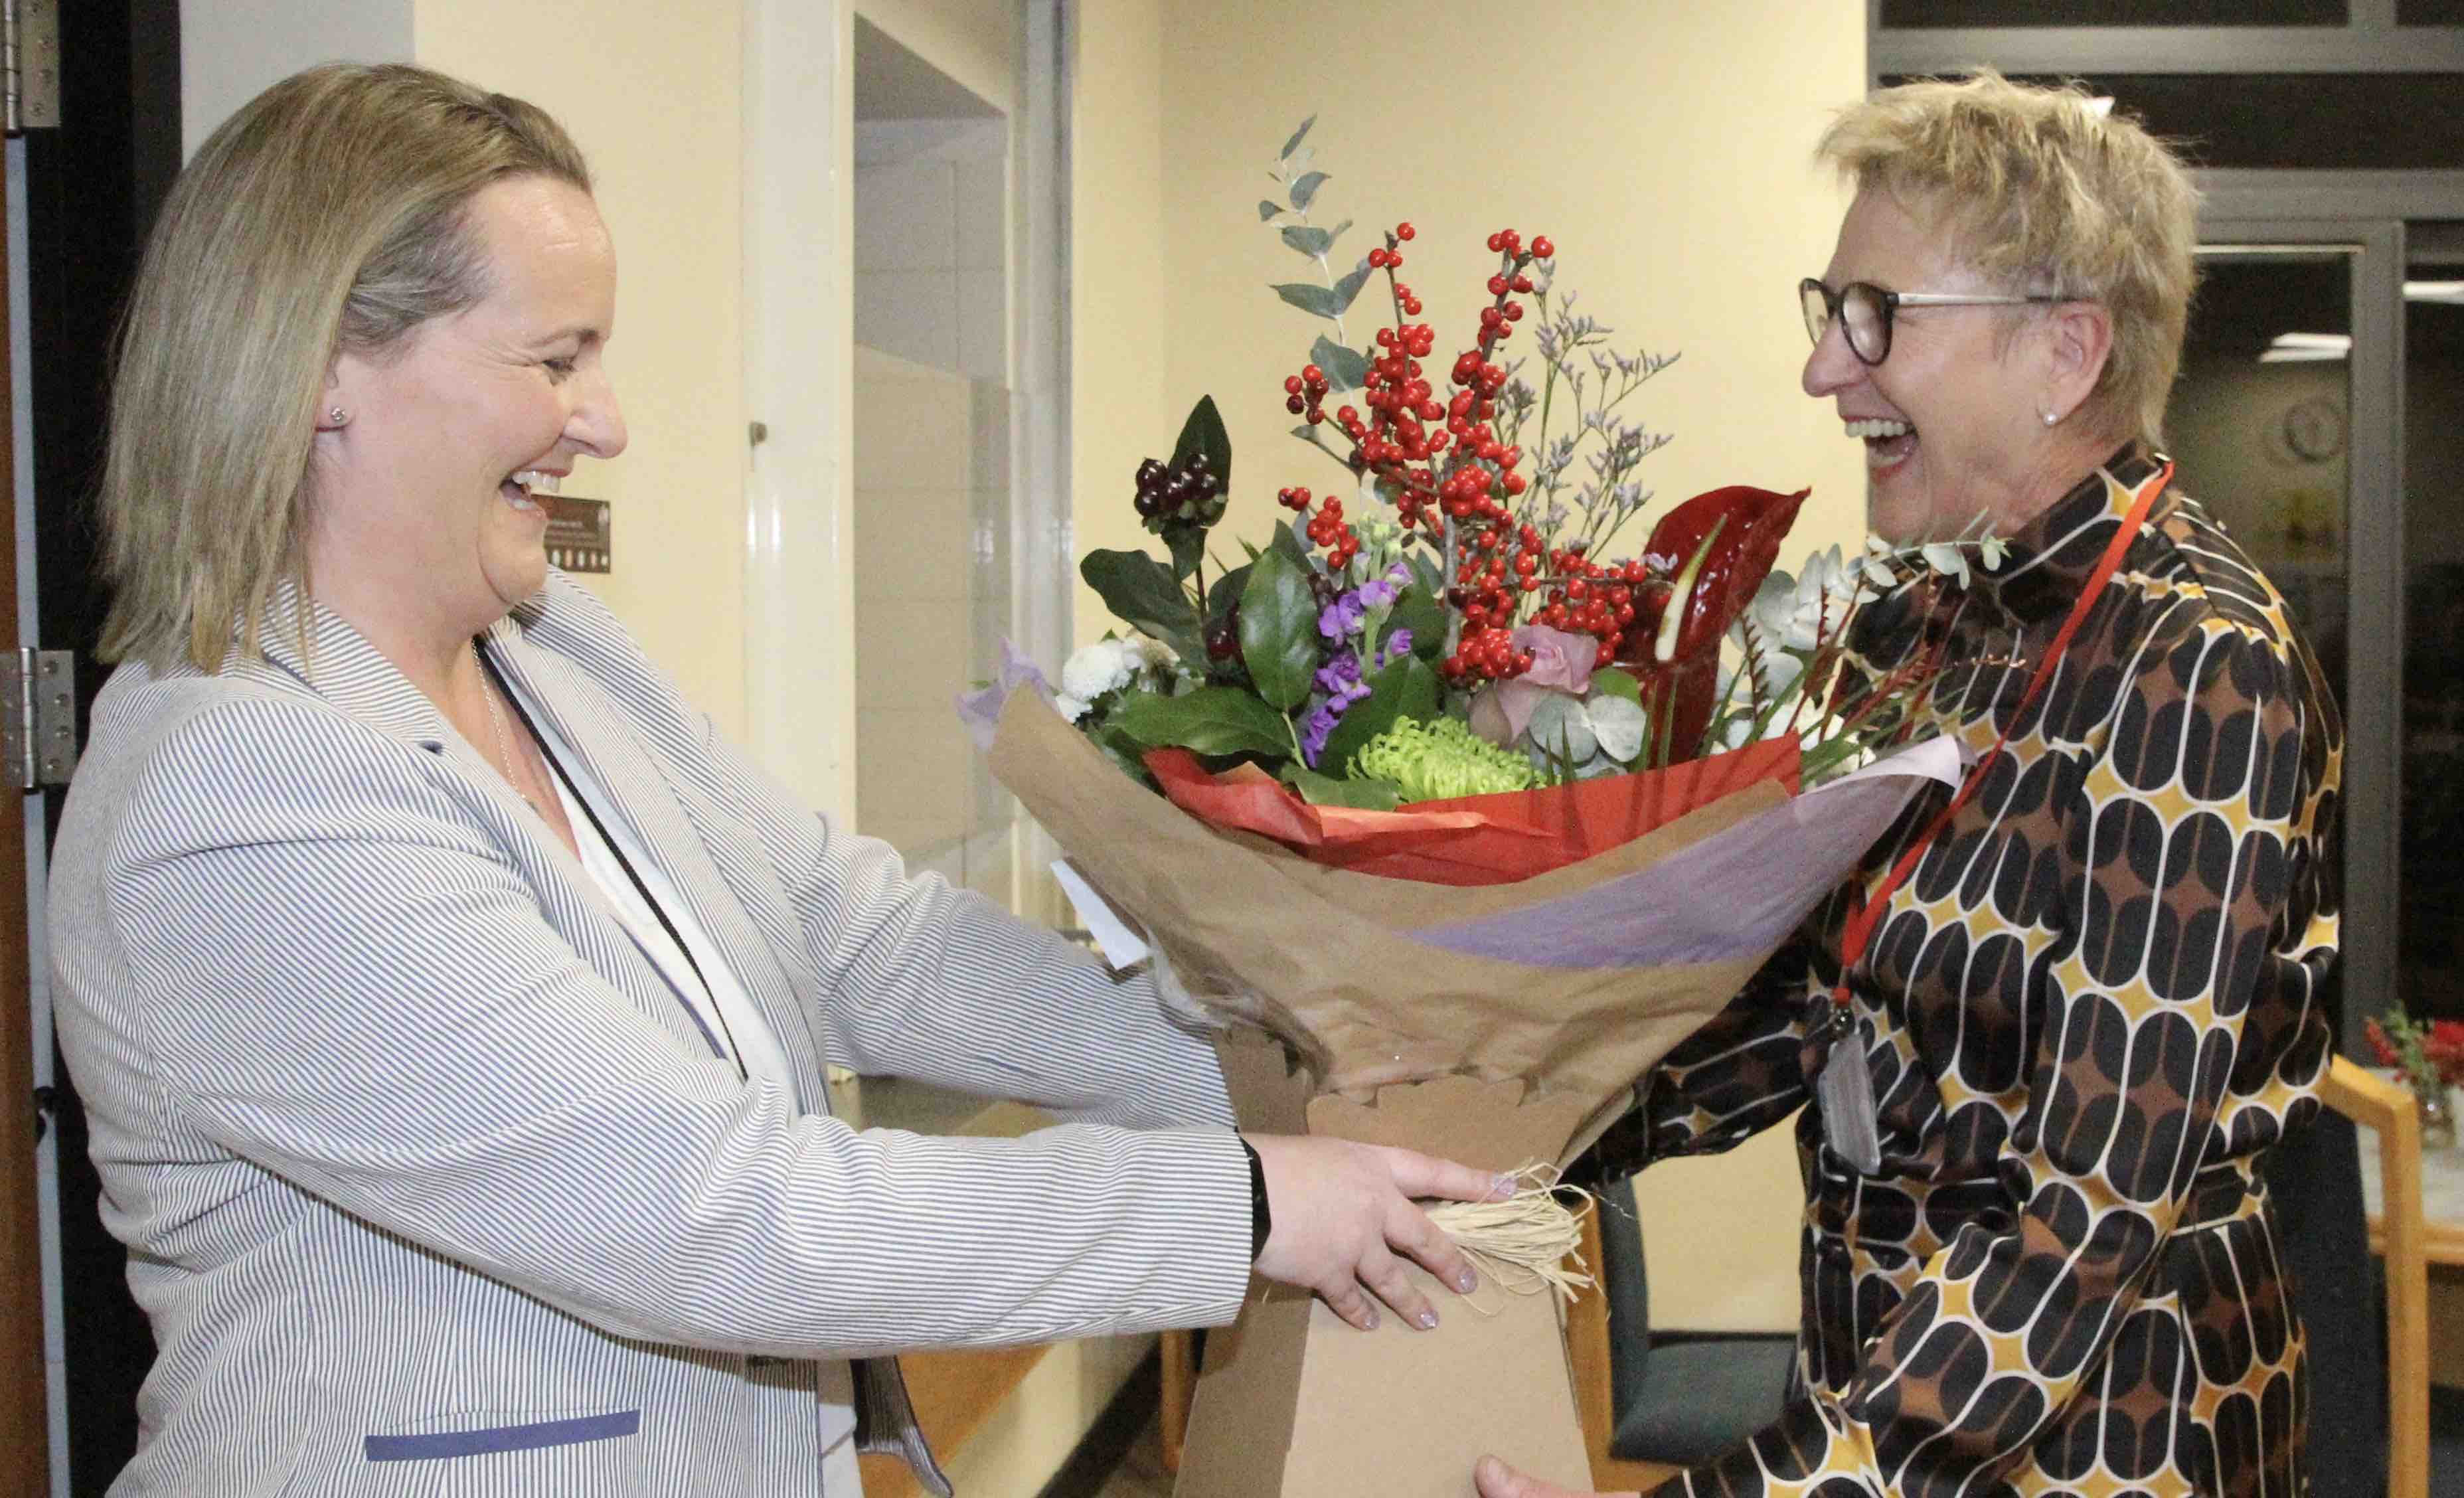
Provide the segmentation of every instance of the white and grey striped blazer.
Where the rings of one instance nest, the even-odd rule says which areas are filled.
[[[89,1110],[108,1226],[130,1247],[130,1279],[161,1349],[143,1394],[141,1448],[114,1494],[787,1494],[819,1490],[815,1360],[1229,1320],[1247,1282],[1248,1175],[1209,1049],[1164,1019],[1148,982],[1117,982],[1090,958],[804,810],[683,703],[598,601],[560,575],[494,629],[487,645],[642,832],[788,1051],[800,1095],[740,1079],[623,930],[582,868],[408,682],[335,614],[310,604],[313,671],[293,644],[287,595],[256,661],[213,674],[125,665],[104,688],[64,821],[51,881],[51,939],[62,1043]],[[1018,1140],[952,1140],[847,1128],[820,1109],[824,1061],[1038,1102],[1084,1120]],[[860,1382],[871,1446],[913,1436],[903,1394],[878,1362]]]

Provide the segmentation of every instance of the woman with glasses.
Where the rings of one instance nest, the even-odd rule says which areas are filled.
[[[2329,694],[2279,596],[2162,454],[2159,431],[2192,292],[2195,195],[2178,161],[2140,127],[2076,91],[2018,86],[1991,74],[1884,90],[1841,114],[1820,149],[1858,187],[1828,269],[1799,288],[1813,348],[1801,383],[1867,451],[1871,529],[1900,543],[1951,538],[1981,522],[2009,542],[2008,560],[1969,582],[1914,585],[1867,614],[1854,645],[1869,672],[1930,651],[1943,670],[1913,731],[1957,735],[1978,757],[1967,785],[1919,803],[1834,899],[1720,1017],[1638,1083],[1636,1106],[1600,1145],[1612,1176],[1668,1156],[1720,1151],[1795,1113],[1807,1188],[1800,1350],[1779,1421],[1660,1488],[1663,1494],[2116,1492],[2293,1493],[2306,1489],[2304,1335],[2289,1310],[2258,1156],[2312,1113],[2330,1042],[2320,995],[2337,945],[2335,826],[2341,731]],[[1489,1498],[1547,1491],[1488,1462],[1479,1479]]]

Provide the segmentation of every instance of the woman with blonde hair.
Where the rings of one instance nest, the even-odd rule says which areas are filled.
[[[1802,382],[1867,452],[1871,528],[1900,542],[1947,538],[1984,518],[2011,555],[1968,584],[1906,590],[1852,642],[1876,670],[1930,650],[1944,667],[1917,731],[1956,736],[1979,756],[1965,786],[1915,805],[1837,895],[1727,1009],[1638,1083],[1636,1107],[1600,1146],[1611,1175],[1669,1156],[1720,1151],[1794,1112],[1807,1189],[1799,1352],[1779,1422],[1659,1488],[1664,1494],[2298,1493],[2306,1489],[2304,1336],[2288,1306],[2259,1156],[2312,1113],[2330,1046],[2320,988],[2335,956],[2340,725],[2328,691],[2277,592],[2158,448],[2192,291],[2196,197],[2178,161],[2142,128],[2074,88],[2025,87],[1988,74],[1887,89],[1840,114],[1820,149],[1857,187],[1827,272],[1798,289],[1814,347]],[[1548,1491],[1489,1461],[1478,1476],[1488,1498]]]
[[[803,809],[680,699],[603,606],[545,562],[540,487],[627,441],[604,358],[614,317],[613,253],[574,143],[538,108],[418,69],[330,65],[277,83],[212,135],[173,190],[148,245],[120,350],[103,503],[118,671],[102,692],[51,874],[51,944],[61,1042],[88,1108],[106,1212],[159,1344],[121,1495],[475,1491],[576,1496],[855,1491],[857,1446],[901,1452],[943,1493],[888,1355],[909,1347],[1031,1341],[1230,1320],[1256,1272],[1314,1289],[1350,1320],[1435,1320],[1402,1258],[1467,1289],[1472,1271],[1410,1198],[1495,1194],[1492,1177],[1405,1152],[1236,1133],[1208,1045],[1167,1020],[1155,992]],[[1038,1102],[1083,1121],[1011,1141],[852,1130],[827,1115],[825,1062]]]

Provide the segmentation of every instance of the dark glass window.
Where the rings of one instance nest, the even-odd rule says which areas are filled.
[[[2090,84],[2143,119],[2153,131],[2179,143],[2193,166],[2237,168],[2452,170],[2464,159],[2464,74],[2117,75],[2092,78]],[[2058,78],[2038,76],[2030,81],[2059,82]]]
[[[2210,26],[2213,27],[2343,26],[2348,21],[2346,0],[1882,0],[1880,24],[1883,29],[1944,28]],[[2454,13],[2460,0],[2404,0],[2405,4]]]
[[[2444,26],[2464,26],[2464,0],[2397,0],[2397,20],[2400,25]]]
[[[2464,1019],[2464,663],[2455,647],[2464,636],[2464,528],[2456,525],[2456,474],[2464,461],[2464,224],[2414,224],[2405,308],[2406,622],[2402,775],[2400,975],[2403,996],[2417,1014]]]

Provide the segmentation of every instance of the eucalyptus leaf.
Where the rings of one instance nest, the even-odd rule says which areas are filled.
[[[1288,158],[1299,146],[1309,132],[1317,117],[1314,112],[1299,125],[1287,142],[1279,154],[1279,158]]]
[[[1308,697],[1318,660],[1317,607],[1306,567],[1272,548],[1254,562],[1242,595],[1240,635],[1243,661],[1261,696],[1272,706],[1288,711]]]
[[[1341,780],[1325,776],[1294,760],[1280,771],[1280,778],[1294,788],[1309,804],[1341,806],[1371,810],[1395,810],[1399,804],[1399,788],[1392,782],[1377,779]]]
[[[1281,231],[1282,240],[1290,248],[1305,256],[1314,258],[1327,253],[1333,241],[1333,234],[1326,230],[1309,226],[1287,226]]]
[[[1287,303],[1316,316],[1331,319],[1339,316],[1350,301],[1340,297],[1335,289],[1321,285],[1301,282],[1297,283],[1275,283],[1270,288]]]
[[[1438,716],[1437,677],[1432,668],[1416,655],[1407,655],[1367,677],[1370,694],[1353,703],[1336,722],[1319,756],[1319,768],[1342,773],[1361,747],[1400,719],[1432,720]]]
[[[1299,439],[1323,446],[1318,436],[1316,428],[1307,423],[1301,423],[1289,429],[1289,435]]]
[[[1637,761],[1647,739],[1648,719],[1638,701],[1620,696],[1595,693],[1587,705],[1588,717],[1601,753],[1623,765]]]
[[[1311,346],[1310,359],[1327,376],[1331,389],[1336,393],[1362,387],[1371,364],[1368,356],[1321,335]]]
[[[1289,188],[1290,203],[1295,209],[1305,211],[1309,209],[1322,184],[1330,178],[1328,172],[1312,170],[1299,177],[1292,182]]]
[[[1552,692],[1541,698],[1530,716],[1524,734],[1539,752],[1571,767],[1590,759],[1600,745],[1582,703],[1567,694]]]
[[[1595,701],[1603,695],[1617,698],[1639,706],[1641,700],[1639,680],[1629,673],[1617,668],[1600,668],[1594,671],[1590,679],[1591,694]]]
[[[1227,430],[1218,408],[1210,396],[1201,396],[1186,420],[1175,447],[1172,462],[1176,469],[1187,464],[1192,457],[1202,452],[1208,459],[1215,480],[1228,492],[1231,475],[1232,452]]]
[[[1349,309],[1373,272],[1364,258],[1353,270],[1338,279],[1332,290],[1336,300],[1335,315]]]
[[[1271,200],[1261,199],[1258,204],[1259,216],[1262,223],[1270,221],[1283,211],[1282,207]]]
[[[1187,664],[1201,665],[1205,656],[1196,614],[1173,569],[1144,551],[1098,550],[1089,553],[1079,567],[1083,578],[1117,618],[1172,646]]]
[[[1267,756],[1289,755],[1293,747],[1288,722],[1271,707],[1239,688],[1207,686],[1178,696],[1169,697],[1144,691],[1126,694],[1112,711],[1109,722],[1143,745],[1151,747],[1178,746],[1205,755],[1258,754]]]

